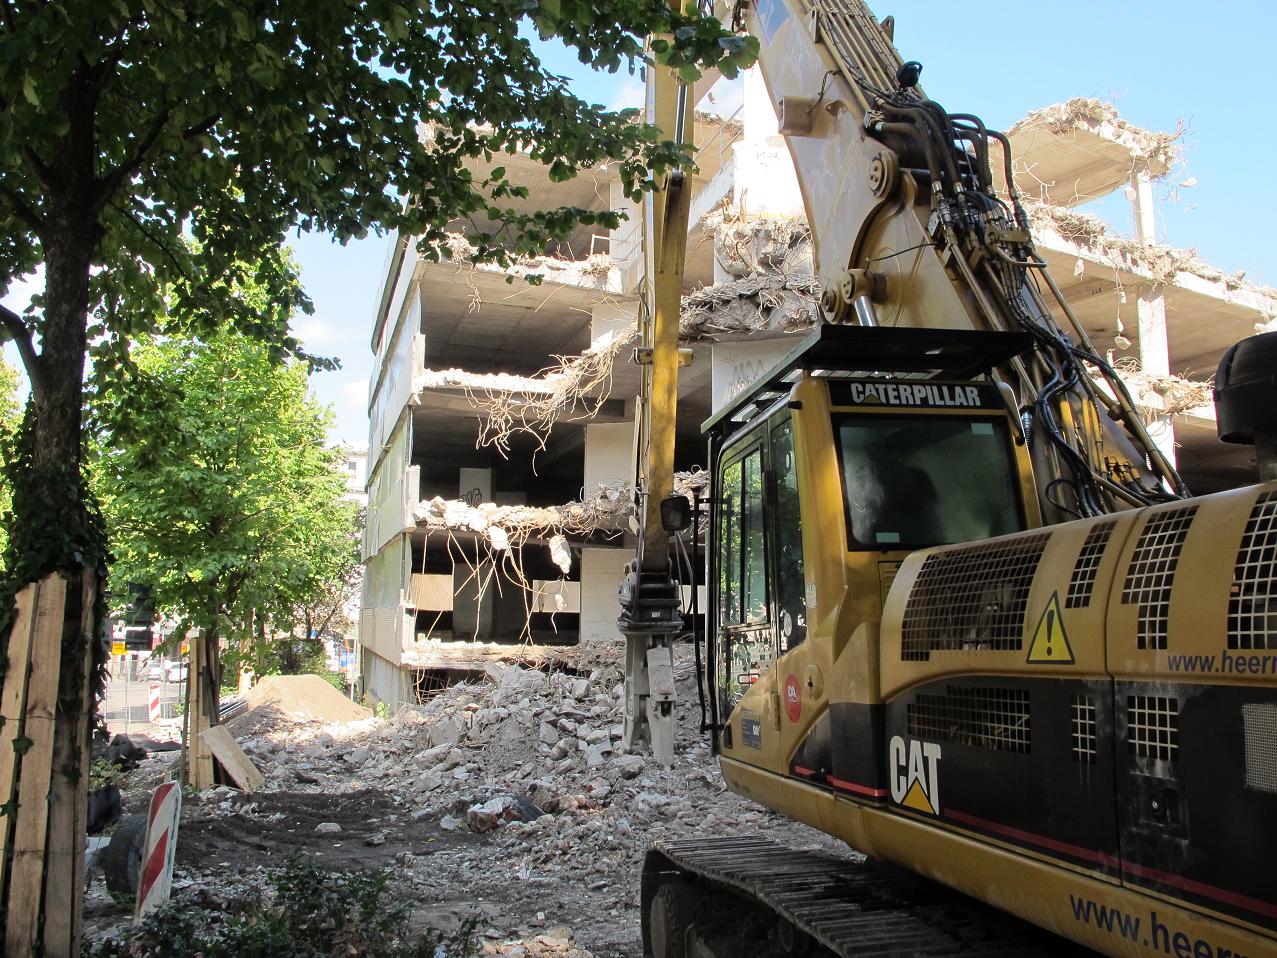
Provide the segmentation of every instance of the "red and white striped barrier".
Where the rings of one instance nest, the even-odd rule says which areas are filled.
[[[177,782],[167,782],[160,785],[153,794],[148,812],[146,837],[144,842],[134,923],[139,923],[146,913],[166,901],[169,896],[174,863],[181,804],[181,789]]]
[[[161,686],[157,684],[152,684],[148,686],[148,713],[149,721],[153,723],[158,722],[162,715],[161,692]]]

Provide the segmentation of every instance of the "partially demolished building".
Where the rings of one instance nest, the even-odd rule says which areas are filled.
[[[641,266],[639,213],[606,167],[558,184],[529,156],[500,158],[513,180],[529,187],[529,208],[564,205],[624,210],[630,219],[614,231],[584,229],[512,271],[469,263],[459,234],[445,263],[419,260],[411,237],[393,237],[374,316],[364,593],[360,618],[363,683],[371,698],[393,705],[415,699],[444,680],[440,672],[466,666],[456,642],[569,642],[616,635],[616,589],[632,549],[630,527],[637,369],[632,363]],[[1010,130],[1019,188],[1032,199],[1038,245],[1099,349],[1129,375],[1137,399],[1194,490],[1209,491],[1249,480],[1246,451],[1222,453],[1215,439],[1207,380],[1226,346],[1277,317],[1277,293],[1204,265],[1193,254],[1155,241],[1152,186],[1179,162],[1174,136],[1137,130],[1100,101],[1076,100],[1033,113]],[[816,323],[818,286],[811,274],[811,246],[793,171],[761,79],[747,75],[742,106],[732,117],[697,115],[698,174],[694,177],[682,333],[695,358],[681,374],[677,463],[685,489],[705,484],[699,424],[786,351],[788,335]],[[1076,207],[1121,189],[1131,198],[1138,235],[1128,240]]]

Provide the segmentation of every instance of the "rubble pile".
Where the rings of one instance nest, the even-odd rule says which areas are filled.
[[[216,790],[191,806],[184,839],[202,867],[237,859],[236,850],[215,845],[212,838],[258,851],[287,835],[291,850],[328,856],[345,867],[353,860],[396,869],[397,880],[440,926],[467,916],[478,918],[487,954],[628,956],[639,954],[639,881],[644,851],[654,840],[761,831],[797,846],[843,847],[830,839],[727,792],[701,732],[691,652],[682,646],[675,657],[679,696],[675,764],[666,770],[642,755],[622,753],[622,649],[606,643],[576,650],[546,671],[510,662],[486,663],[481,677],[446,688],[422,704],[402,708],[393,716],[340,723],[284,722],[268,729],[248,713],[229,723],[241,745],[267,777],[266,791],[249,797]],[[205,872],[193,862],[183,880],[200,884],[217,881],[218,867]]]

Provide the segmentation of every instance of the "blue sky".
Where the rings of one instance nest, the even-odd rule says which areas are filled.
[[[895,41],[903,56],[924,63],[922,82],[928,94],[952,111],[977,113],[991,126],[1004,129],[1034,109],[1080,95],[1110,100],[1126,120],[1152,130],[1173,131],[1182,120],[1185,169],[1160,187],[1159,240],[1196,249],[1204,259],[1228,272],[1244,270],[1249,280],[1277,285],[1272,224],[1277,221],[1277,193],[1271,182],[1277,135],[1270,117],[1277,90],[1272,41],[1277,32],[1277,12],[1267,4],[1243,1],[1214,8],[1188,3],[1106,2],[1087,0],[1043,6],[997,3],[958,5],[915,0],[869,1],[876,15],[897,17]],[[366,397],[372,362],[369,337],[386,240],[375,236],[341,247],[318,235],[292,239],[316,313],[299,319],[294,328],[312,351],[340,359],[343,368],[314,377],[315,393],[335,409],[334,438],[361,444],[367,442]],[[643,91],[635,76],[591,76],[565,51],[546,46],[550,68],[571,77],[588,98],[616,108],[639,105]],[[1134,231],[1121,202],[1101,207],[1119,233]],[[25,306],[24,289],[19,285],[3,300],[13,308]],[[1194,188],[1168,190],[1191,175]]]

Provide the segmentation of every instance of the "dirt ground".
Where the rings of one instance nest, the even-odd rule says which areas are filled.
[[[691,651],[681,649],[675,661],[679,688],[677,756],[670,770],[620,750],[621,715],[620,648],[604,647],[568,653],[558,666],[490,665],[484,677],[445,689],[421,706],[403,709],[396,716],[343,722],[317,721],[281,710],[276,696],[227,725],[266,778],[266,788],[249,796],[223,786],[185,799],[178,845],[174,895],[251,896],[289,855],[303,856],[331,869],[390,869],[395,891],[413,904],[415,924],[452,929],[468,918],[477,921],[484,954],[573,958],[640,958],[639,883],[643,857],[652,841],[701,835],[762,834],[795,846],[849,852],[838,842],[727,792],[699,725]],[[174,772],[176,755],[148,758],[125,784],[125,804],[140,810],[153,786]],[[93,938],[108,934],[128,916],[100,890],[100,879],[89,899],[87,929]]]

